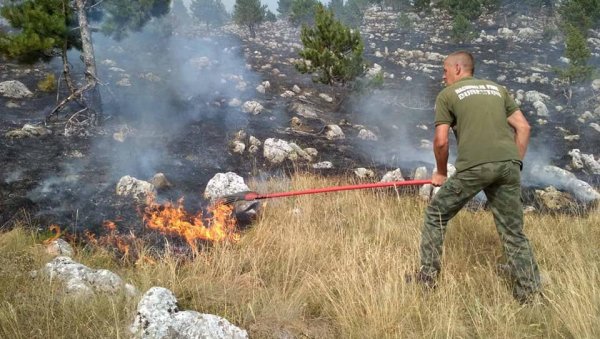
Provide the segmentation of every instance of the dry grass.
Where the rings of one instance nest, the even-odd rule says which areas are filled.
[[[413,197],[372,190],[368,191],[351,191],[273,200],[266,203],[259,221],[243,235],[239,244],[220,244],[201,252],[193,261],[184,261],[169,252],[154,264],[127,265],[116,261],[105,251],[80,251],[76,259],[91,266],[112,269],[143,291],[157,284],[173,290],[183,308],[221,315],[249,332],[253,338],[303,337],[314,338],[493,337],[543,337],[598,338],[600,333],[600,213],[596,211],[587,216],[553,216],[527,215],[526,232],[532,241],[546,282],[545,291],[550,300],[548,305],[522,307],[512,299],[509,285],[493,270],[503,255],[490,213],[462,211],[452,222],[446,242],[443,273],[439,288],[431,293],[404,282],[404,274],[417,267],[419,238],[424,204]],[[0,236],[0,292],[3,296],[0,311],[0,337],[12,338],[27,337],[128,337],[127,327],[134,317],[136,300],[128,300],[121,296],[99,296],[90,300],[80,301],[60,296],[60,286],[40,278],[30,279],[28,271],[42,267],[48,260],[38,244],[39,239],[20,228]],[[294,177],[288,188],[299,189],[332,185],[333,181],[307,176]],[[268,183],[264,190],[280,191],[282,182]]]

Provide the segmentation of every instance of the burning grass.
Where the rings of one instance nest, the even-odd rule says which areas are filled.
[[[173,289],[183,308],[221,315],[248,331],[253,338],[270,338],[283,336],[321,338],[452,337],[600,337],[600,227],[600,214],[597,210],[586,216],[526,215],[526,231],[532,241],[546,282],[545,291],[550,301],[548,306],[521,307],[513,300],[507,283],[495,273],[495,265],[502,260],[500,245],[490,213],[462,211],[453,221],[448,231],[443,273],[439,288],[430,294],[404,282],[404,273],[412,270],[418,263],[418,245],[424,204],[412,196],[393,194],[388,190],[350,191],[267,201],[256,225],[242,234],[238,242],[218,242],[197,252],[192,259],[180,257],[168,249],[157,259],[151,246],[141,247],[142,254],[155,259],[135,262],[117,260],[101,246],[79,249],[75,259],[91,267],[112,269],[143,291],[157,285]],[[136,301],[120,297],[98,297],[82,302],[59,296],[59,285],[40,278],[31,279],[27,271],[40,268],[48,259],[41,250],[39,235],[17,229],[0,236],[0,292],[3,296],[0,311],[0,337],[127,337],[126,329],[134,317]],[[291,190],[333,185],[331,180],[300,176],[293,178]],[[281,191],[281,182],[271,182],[263,191]]]

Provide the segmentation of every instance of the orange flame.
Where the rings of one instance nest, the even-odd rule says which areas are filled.
[[[143,219],[148,227],[159,231],[165,234],[174,235],[183,237],[192,249],[196,249],[197,240],[205,240],[217,242],[225,241],[234,242],[239,241],[240,235],[236,231],[236,220],[232,215],[233,207],[220,203],[209,207],[209,212],[213,217],[206,219],[207,223],[205,226],[203,215],[201,211],[194,215],[190,214],[184,209],[182,197],[176,204],[171,203],[161,204],[155,203],[152,197],[147,203],[147,206],[144,211]]]
[[[43,241],[44,244],[46,245],[52,243],[53,241],[58,239],[61,235],[61,231],[59,226],[55,224],[54,224],[49,227],[49,231],[56,233],[51,237]]]

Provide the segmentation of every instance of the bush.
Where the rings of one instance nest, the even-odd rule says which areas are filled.
[[[462,14],[458,14],[458,15],[454,17],[453,21],[451,37],[456,42],[469,42],[474,36],[472,26],[468,19]]]
[[[401,13],[400,14],[397,21],[397,26],[400,31],[407,31],[411,28],[413,24],[412,20],[405,12]]]
[[[52,73],[47,73],[44,79],[40,80],[37,84],[37,88],[42,91],[45,92],[52,92],[56,90],[56,79],[54,74]]]

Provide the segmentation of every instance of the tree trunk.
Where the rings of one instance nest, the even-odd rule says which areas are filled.
[[[78,13],[79,26],[82,43],[82,57],[85,67],[85,77],[88,89],[88,90],[82,94],[88,108],[94,113],[101,114],[102,110],[100,93],[97,84],[97,76],[95,58],[91,36],[91,32],[89,28],[85,6],[86,0],[75,0],[77,13]]]

